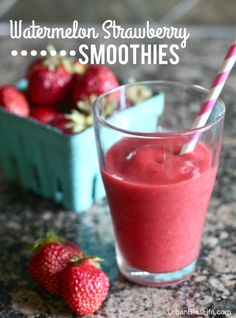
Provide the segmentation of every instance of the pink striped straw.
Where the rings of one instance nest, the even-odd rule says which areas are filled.
[[[228,51],[225,58],[223,63],[218,72],[215,78],[207,96],[200,110],[196,119],[193,124],[192,129],[203,127],[207,122],[214,106],[221,92],[230,73],[230,72],[234,65],[236,60],[236,39],[235,39]],[[181,150],[180,155],[185,154],[193,151],[196,145],[198,139],[199,133],[195,133],[197,134],[193,134],[189,142],[185,144]]]

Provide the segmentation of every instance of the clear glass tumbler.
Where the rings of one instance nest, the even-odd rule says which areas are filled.
[[[191,129],[194,120],[208,92],[203,88],[198,86],[164,81],[153,81],[136,83],[119,87],[102,95],[95,101],[93,109],[94,124],[101,172],[111,213],[114,230],[117,261],[120,270],[125,277],[137,283],[156,286],[177,283],[189,277],[194,270],[199,252],[202,233],[209,202],[214,185],[219,162],[225,109],[221,99],[217,102],[206,125],[197,129]],[[187,153],[181,154],[184,145],[197,137],[197,142],[193,150]]]

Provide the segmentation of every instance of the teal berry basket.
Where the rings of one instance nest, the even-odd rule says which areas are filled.
[[[24,188],[32,191],[63,205],[67,209],[79,212],[86,211],[94,202],[106,196],[99,170],[96,148],[94,132],[92,127],[78,134],[67,136],[57,129],[48,125],[43,125],[36,121],[29,118],[25,119],[11,114],[0,108],[0,168],[6,180],[19,184]],[[136,116],[138,122],[144,110],[149,113],[151,118],[153,118],[153,127],[156,127],[157,121],[157,117],[162,114],[164,105],[164,96],[161,92],[154,96],[121,113],[127,120],[131,115],[133,120]],[[21,80],[16,85],[18,89],[25,90],[27,87],[27,80]]]

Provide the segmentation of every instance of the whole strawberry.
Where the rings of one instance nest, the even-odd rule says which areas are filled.
[[[28,267],[29,272],[34,280],[36,281],[49,292],[55,294],[59,294],[59,277],[61,273],[66,267],[69,259],[70,259],[76,255],[78,256],[82,255],[81,250],[76,246],[70,242],[66,241],[60,237],[57,236],[54,231],[49,231],[44,239],[36,240],[35,249],[35,253],[32,257],[29,262]]]
[[[52,121],[60,114],[55,108],[48,106],[37,106],[31,110],[30,117],[31,117],[44,124],[48,124]]]
[[[26,117],[29,115],[30,109],[29,103],[27,101],[23,93],[16,89],[14,86],[10,85],[5,85],[1,87],[0,88],[0,107],[2,107],[7,111],[14,114],[22,117]]]
[[[58,114],[50,123],[50,125],[58,129],[66,135],[70,135],[73,134],[73,129],[71,129],[70,125],[70,121],[66,118],[64,114],[60,113],[62,114]]]
[[[106,298],[108,293],[109,287],[109,280],[105,273],[99,268],[94,264],[97,262],[86,257],[84,259],[79,257],[71,260],[72,263],[61,273],[60,281],[61,289],[61,294],[65,301],[72,310],[78,315],[88,315],[93,313],[97,311],[101,306],[103,302]]]
[[[90,115],[86,115],[79,112],[75,110],[74,110],[69,114],[58,114],[50,123],[50,125],[57,128],[61,131],[66,135],[70,135],[82,132],[84,130],[92,125],[92,118]]]
[[[95,98],[99,95],[115,87],[119,86],[119,82],[114,74],[110,69],[105,66],[96,65],[92,65],[87,68],[85,73],[81,76],[76,76],[73,86],[72,96],[74,103],[79,109],[81,111],[88,114],[91,113],[92,105]]]
[[[28,95],[31,102],[36,105],[44,105],[56,107],[60,107],[64,103],[71,91],[73,76],[74,69],[73,68],[73,61],[70,57],[50,56],[45,58],[41,58],[37,60],[29,67],[27,76],[28,80]]]

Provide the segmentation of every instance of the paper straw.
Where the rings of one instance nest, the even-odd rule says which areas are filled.
[[[221,92],[230,73],[230,72],[234,65],[236,60],[236,39],[235,39],[228,51],[224,60],[224,61],[217,74],[206,98],[204,102],[192,127],[192,129],[203,127],[207,122],[214,106]],[[181,150],[180,154],[182,155],[193,151],[195,147],[199,137],[199,133],[194,133],[191,137],[190,141],[185,144]]]

